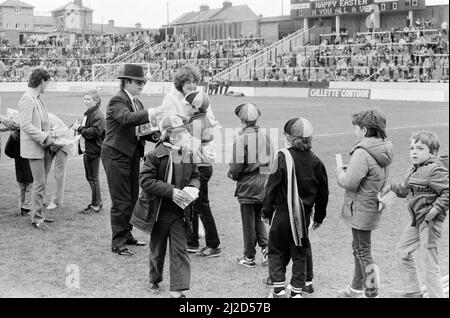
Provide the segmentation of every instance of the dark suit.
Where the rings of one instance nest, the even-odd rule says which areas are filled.
[[[133,104],[126,92],[122,90],[115,96],[111,100],[108,106],[106,116],[106,134],[101,153],[102,162],[105,169],[112,203],[111,210],[112,242],[112,247],[123,249],[126,245],[126,241],[133,238],[131,233],[132,229],[130,221],[139,193],[140,158],[144,156],[144,148],[145,142],[136,137],[136,128],[137,126],[149,123],[149,116],[147,112],[140,101],[136,100],[135,104],[137,111],[134,109]]]

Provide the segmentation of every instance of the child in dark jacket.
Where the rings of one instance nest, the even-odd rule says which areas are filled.
[[[439,263],[438,243],[442,233],[443,224],[447,216],[449,205],[449,177],[448,168],[438,157],[440,146],[439,138],[433,133],[429,132],[418,132],[411,137],[410,156],[413,165],[408,171],[404,183],[400,184],[391,184],[390,188],[397,196],[408,199],[408,210],[411,216],[412,222],[405,230],[397,247],[397,256],[402,280],[406,289],[405,298],[423,298],[423,292],[419,279],[418,271],[413,253],[420,248],[425,259],[425,282],[427,293],[430,298],[444,298],[444,294]]]
[[[228,175],[232,180],[237,181],[237,186],[235,196],[239,199],[243,229],[244,247],[244,256],[237,258],[238,264],[251,268],[256,267],[256,252],[255,247],[257,243],[260,246],[263,258],[263,265],[267,265],[268,249],[267,250],[268,239],[266,227],[262,219],[262,205],[264,197],[264,187],[267,180],[268,174],[273,157],[273,149],[272,142],[268,133],[263,129],[256,125],[261,115],[260,111],[255,104],[244,104],[237,107],[235,112],[244,127],[235,138],[233,148],[233,160],[230,164],[230,168]]]
[[[105,136],[105,128],[106,124],[104,115],[100,109],[101,102],[101,98],[97,90],[92,90],[85,93],[84,97],[84,101],[86,109],[81,125],[73,127],[80,136],[78,147],[78,153],[83,155],[86,179],[90,185],[92,197],[91,204],[85,209],[79,212],[81,214],[99,213],[103,205],[101,194],[99,175],[101,149]]]
[[[200,187],[200,180],[197,165],[193,163],[192,153],[188,148],[190,136],[186,125],[181,117],[168,115],[160,123],[160,130],[162,134],[161,142],[157,144],[156,149],[148,154],[141,172],[140,184],[143,191],[137,205],[138,208],[145,201],[151,206],[145,212],[135,209],[132,219],[132,224],[142,230],[151,233],[150,248],[150,276],[151,290],[158,291],[163,278],[164,264],[168,238],[170,246],[170,294],[172,298],[185,298],[183,292],[190,289],[190,263],[188,254],[186,233],[187,229],[187,222],[186,207],[196,199],[187,193],[187,189],[197,192]]]
[[[272,221],[269,236],[269,276],[268,283],[274,288],[271,297],[282,298],[286,296],[285,285],[286,266],[293,260],[290,298],[302,298],[302,292],[313,292],[312,283],[313,276],[311,247],[308,236],[308,231],[314,207],[315,212],[313,217],[314,221],[312,229],[317,230],[325,220],[329,194],[327,173],[323,162],[311,151],[313,130],[311,123],[302,117],[290,120],[285,126],[284,133],[290,148],[286,150],[281,150],[275,160],[266,186],[263,213],[264,218]]]

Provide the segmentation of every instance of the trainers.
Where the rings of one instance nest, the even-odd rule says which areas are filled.
[[[191,246],[188,245],[187,248],[187,252],[191,254],[195,254],[199,252],[200,250],[200,248],[199,247],[195,247]]]
[[[301,291],[300,293],[291,292],[290,298],[304,298]]]
[[[264,266],[268,266],[268,249],[267,247],[263,249],[262,250],[261,252],[263,257],[262,264]]]
[[[314,288],[312,284],[307,286],[306,286],[302,289],[302,293],[303,292],[307,294],[313,294],[315,292],[314,289]]]
[[[88,206],[88,207],[81,211],[76,212],[79,214],[86,215],[92,214],[95,211],[93,210],[91,205]]]
[[[286,292],[284,289],[279,292],[278,293],[273,290],[271,292],[268,298],[275,298],[273,299],[282,298],[286,298]]]
[[[50,202],[48,206],[47,205],[47,210],[54,210],[58,208],[58,205],[53,202]]]
[[[337,297],[340,298],[363,298],[364,296],[364,292],[359,290],[356,290],[352,288],[349,286],[347,286],[346,289],[342,290],[339,291]]]
[[[255,268],[256,266],[256,264],[255,259],[251,259],[244,256],[242,257],[237,259],[238,264],[242,265],[243,266],[251,268]]]
[[[221,249],[220,247],[216,248],[212,248],[206,247],[199,251],[197,255],[200,257],[211,258],[219,257],[221,254]]]

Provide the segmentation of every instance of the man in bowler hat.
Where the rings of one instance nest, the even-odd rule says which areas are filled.
[[[112,252],[122,256],[132,256],[133,252],[126,246],[146,246],[145,242],[140,242],[133,238],[130,221],[134,207],[138,198],[139,190],[140,160],[144,155],[145,142],[137,133],[140,125],[149,124],[151,117],[149,111],[144,109],[143,105],[136,97],[142,94],[146,81],[142,66],[126,64],[122,75],[117,78],[121,80],[120,92],[111,99],[107,108],[106,119],[106,134],[101,153],[102,162],[105,169],[112,203],[111,210],[112,242]]]

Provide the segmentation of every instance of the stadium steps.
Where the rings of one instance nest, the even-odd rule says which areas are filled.
[[[226,80],[224,79],[233,80],[239,80],[252,79],[251,70],[265,66],[269,63],[276,61],[277,56],[286,53],[292,52],[293,49],[300,46],[308,44],[310,40],[310,30],[315,27],[306,30],[302,28],[279,41],[274,43],[263,50],[247,58],[214,76],[214,79]]]
[[[118,56],[111,60],[106,64],[105,65],[105,69],[97,74],[96,73],[96,78],[97,80],[101,80],[108,75],[108,70],[106,66],[112,64],[117,64],[128,63],[130,59],[140,53],[146,49],[147,49],[155,44],[155,42],[147,43],[144,41],[140,41],[137,46]],[[90,80],[92,79],[92,75],[87,75],[89,76],[86,76],[85,80]]]

